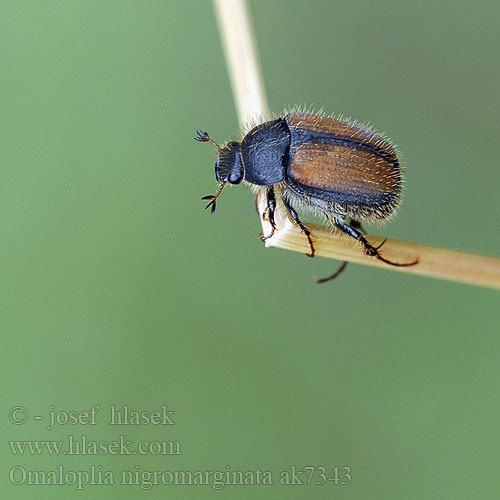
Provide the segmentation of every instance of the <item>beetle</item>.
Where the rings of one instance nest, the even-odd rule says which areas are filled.
[[[262,242],[271,237],[277,229],[274,218],[277,203],[282,203],[290,219],[307,237],[310,249],[309,257],[313,257],[315,252],[311,232],[298,216],[295,206],[302,206],[322,214],[333,227],[361,243],[366,254],[393,266],[413,266],[419,261],[397,263],[384,258],[379,251],[385,240],[377,248],[369,243],[363,235],[362,222],[384,221],[393,214],[400,203],[402,190],[402,170],[395,146],[385,137],[366,127],[331,117],[296,111],[259,124],[248,131],[241,141],[231,141],[222,147],[212,140],[206,132],[198,131],[195,140],[212,143],[218,151],[218,157],[215,163],[215,176],[219,186],[218,193],[201,198],[210,202],[205,206],[215,213],[216,201],[227,184],[236,185],[242,182],[251,186],[256,192],[263,191],[266,198],[266,211],[263,215],[271,224],[271,233],[266,236],[261,235]],[[334,278],[345,269],[348,262],[344,262],[337,272],[327,278],[316,281],[323,282]]]

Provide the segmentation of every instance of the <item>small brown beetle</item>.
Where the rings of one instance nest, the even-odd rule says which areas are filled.
[[[219,186],[218,194],[202,197],[211,201],[205,206],[215,212],[217,200],[226,184],[238,184],[242,181],[257,190],[264,190],[267,198],[267,216],[272,228],[272,232],[261,240],[269,239],[276,230],[274,215],[277,203],[283,203],[291,220],[307,237],[310,248],[308,256],[313,257],[315,252],[310,231],[300,219],[294,206],[302,206],[322,214],[332,226],[360,242],[363,246],[365,253],[393,266],[410,266],[419,262],[399,263],[390,261],[381,256],[379,250],[382,245],[375,247],[366,240],[362,233],[361,223],[368,221],[381,221],[388,218],[396,209],[401,199],[402,183],[402,172],[395,148],[387,139],[371,130],[352,123],[320,115],[292,112],[284,116],[259,124],[246,133],[241,142],[231,141],[223,147],[218,146],[206,133],[198,130],[196,140],[213,143],[219,152],[215,165],[215,176]],[[346,268],[345,261],[333,276],[316,281],[321,282],[331,280]]]

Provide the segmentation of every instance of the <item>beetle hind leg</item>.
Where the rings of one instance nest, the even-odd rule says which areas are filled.
[[[387,239],[377,246],[371,245],[357,228],[361,229],[361,226],[359,222],[355,221],[349,225],[339,221],[335,221],[333,225],[346,234],[354,238],[364,246],[365,255],[372,256],[387,264],[399,267],[405,267],[414,265],[418,263],[418,259],[412,262],[406,263],[399,263],[391,261],[385,258],[380,254],[379,250],[386,241]]]
[[[316,283],[320,284],[323,283],[330,281],[338,277],[346,268],[348,264],[348,261],[344,261],[335,272],[331,275],[324,278],[318,278],[315,276],[313,277]]]

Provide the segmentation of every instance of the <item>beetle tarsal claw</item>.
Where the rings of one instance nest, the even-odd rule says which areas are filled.
[[[264,235],[262,232],[259,235],[260,240],[263,242],[264,242],[269,239],[272,238],[276,231],[276,226],[273,222],[271,225],[271,227],[272,229],[269,235],[265,236]]]

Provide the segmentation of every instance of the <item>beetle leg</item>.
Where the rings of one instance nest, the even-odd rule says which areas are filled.
[[[327,282],[332,280],[336,278],[347,268],[348,262],[344,261],[335,272],[331,275],[327,277],[323,278],[318,278],[314,275],[314,279],[318,284]],[[365,232],[360,222],[354,219],[350,219],[350,223],[349,225],[353,228],[358,229],[361,233]],[[376,248],[378,249],[385,241]]]
[[[380,255],[379,251],[380,247],[384,244],[386,240],[383,241],[380,245],[376,247],[370,244],[366,239],[356,228],[339,221],[335,221],[334,225],[343,232],[354,238],[363,244],[366,255],[376,257],[377,259],[390,265],[401,267],[411,266],[418,263],[418,259],[412,262],[408,263],[397,263],[386,259]]]
[[[365,233],[365,231],[360,222],[356,220],[352,219],[351,219],[349,224],[352,228],[357,229],[362,233]]]
[[[267,206],[266,210],[262,216],[265,221],[267,212],[267,219],[270,224],[272,229],[269,235],[265,236],[261,232],[259,236],[262,242],[272,237],[277,229],[275,223],[274,216],[276,205],[276,200],[274,190],[272,187],[267,190]]]
[[[303,224],[294,208],[283,198],[283,203],[288,211],[292,221],[295,225],[301,229],[301,230],[307,237],[310,249],[310,253],[306,254],[309,257],[314,258],[315,250],[311,236],[311,233],[307,227]]]
[[[348,264],[348,262],[344,261],[339,267],[336,271],[336,272],[329,276],[324,278],[321,278],[313,277],[316,283],[321,284],[319,283],[324,283],[328,281],[332,280],[336,278],[344,271]]]

